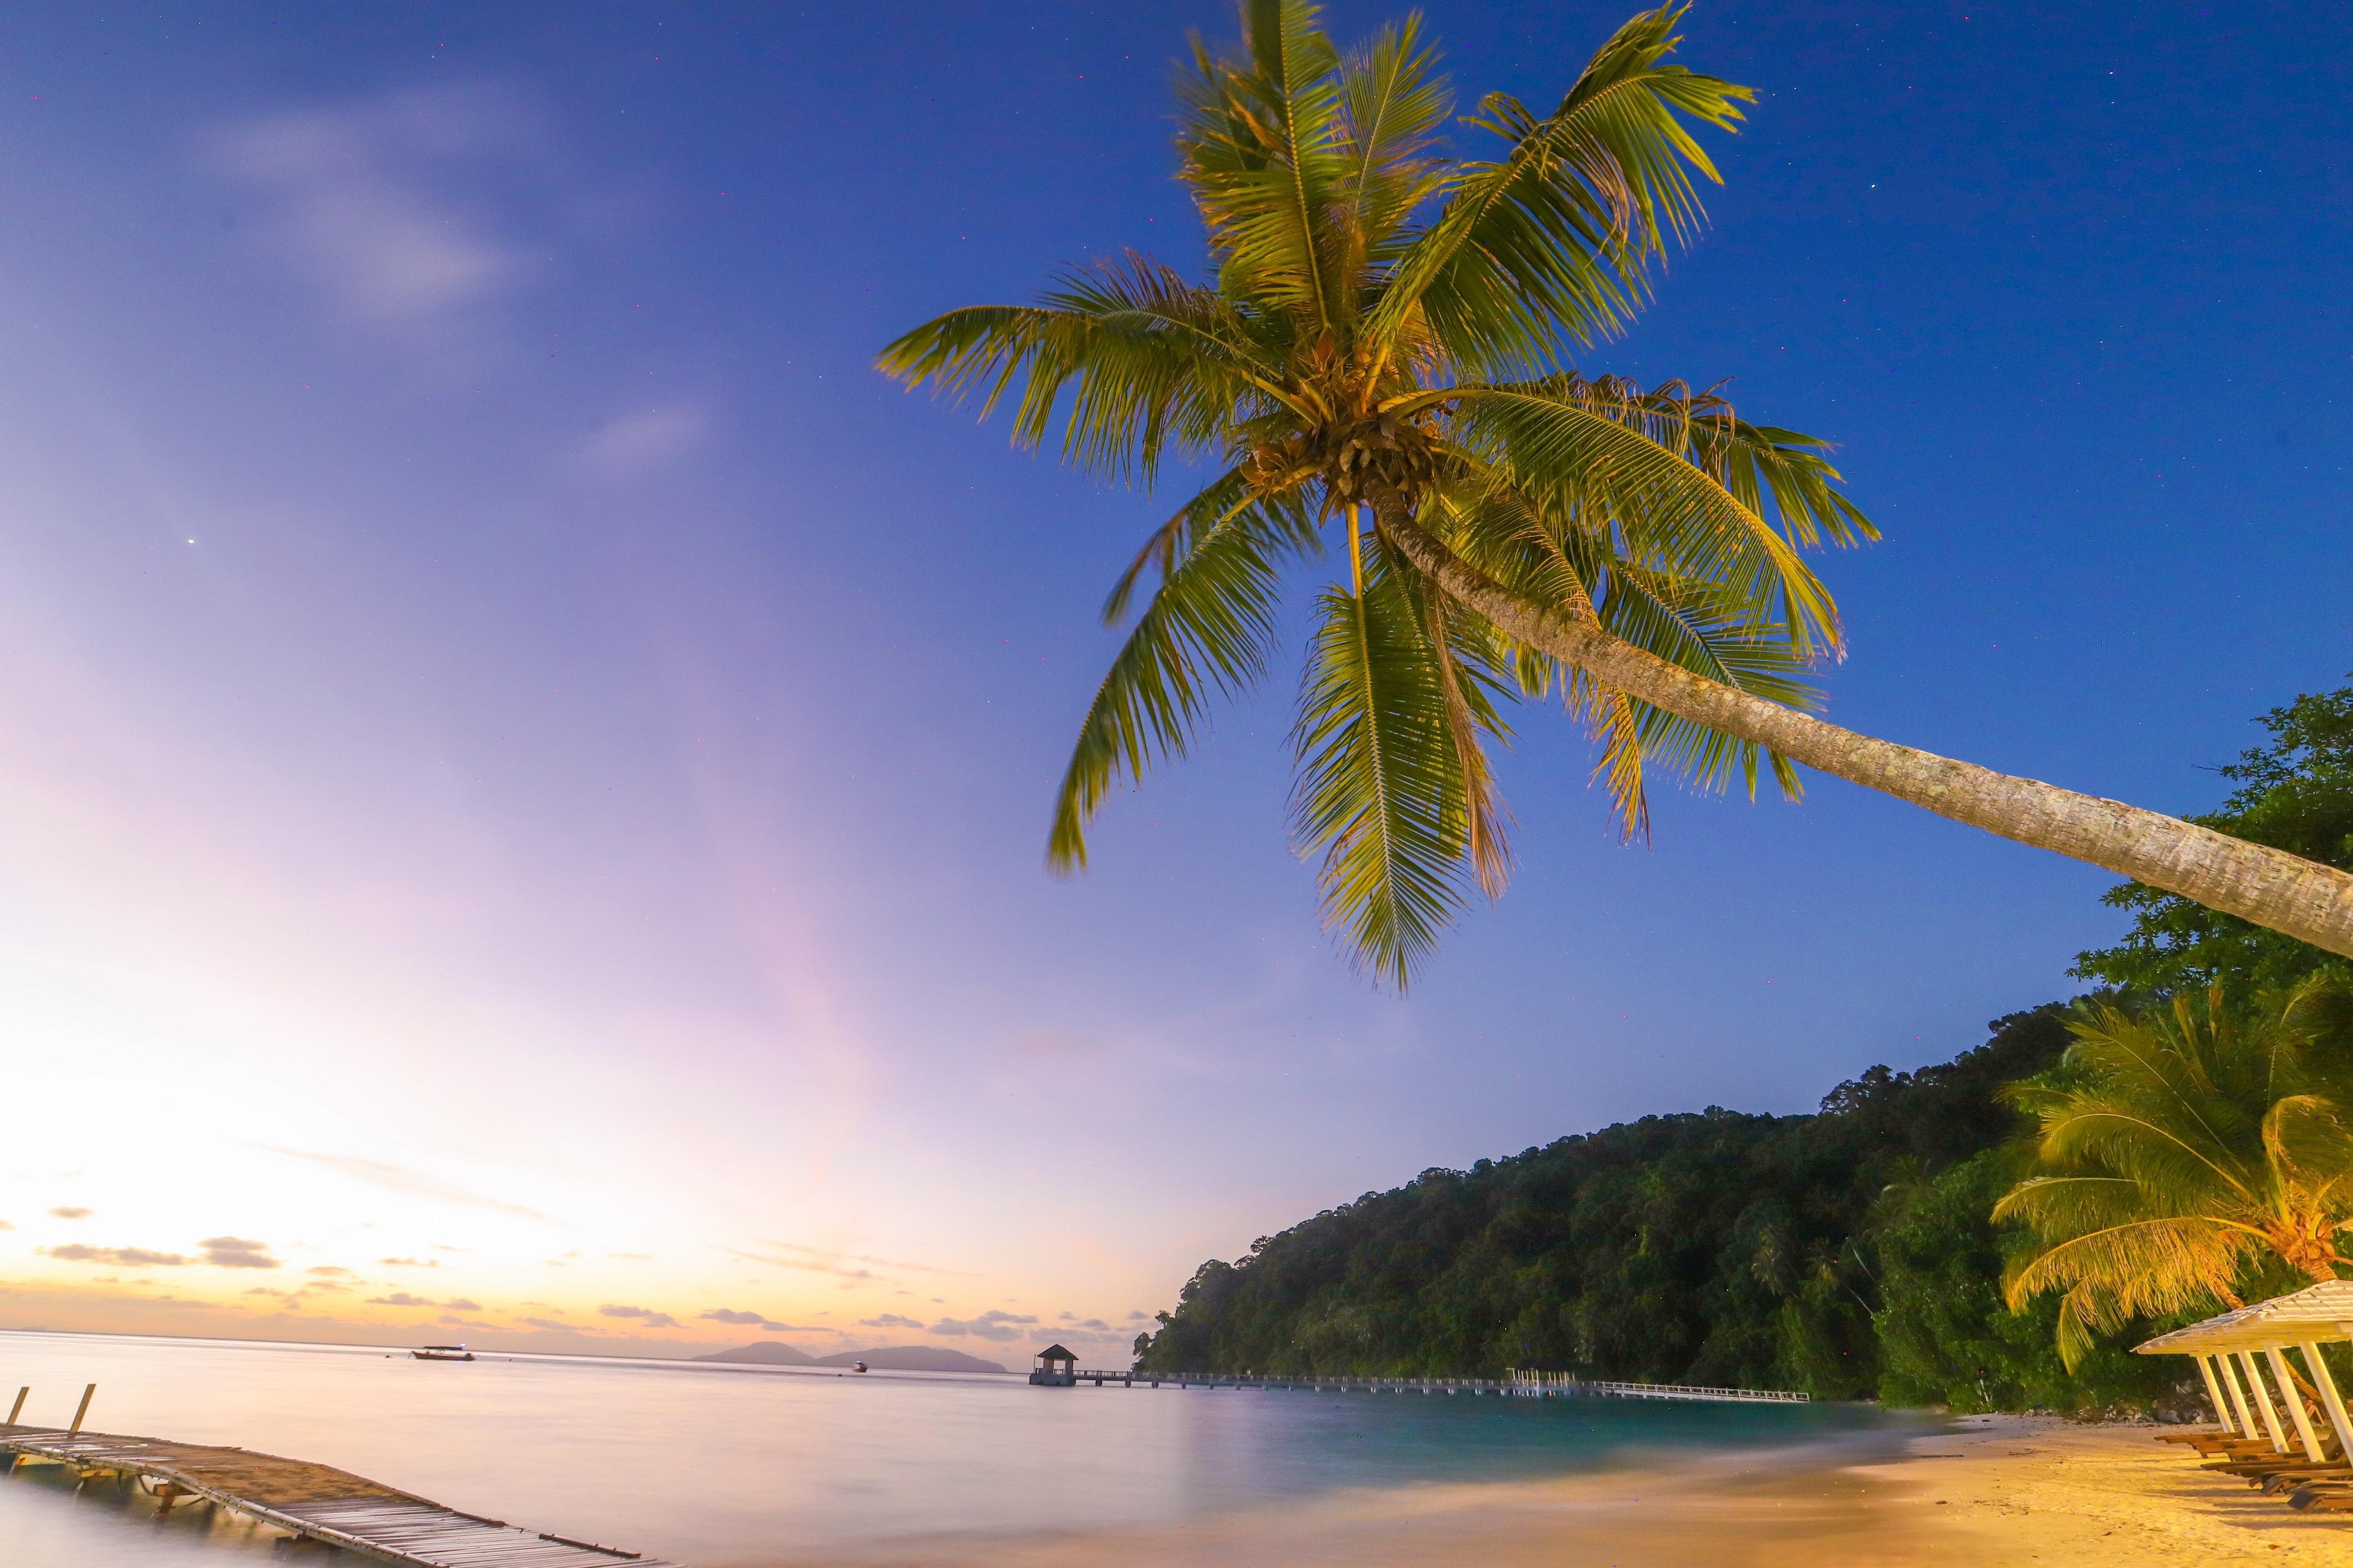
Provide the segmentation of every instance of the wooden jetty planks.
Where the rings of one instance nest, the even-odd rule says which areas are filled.
[[[676,1564],[465,1513],[326,1466],[231,1448],[174,1443],[153,1438],[0,1425],[0,1455],[39,1458],[144,1478],[287,1530],[382,1561],[425,1568],[681,1568]]]

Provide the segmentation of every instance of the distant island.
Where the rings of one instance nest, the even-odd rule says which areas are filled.
[[[1008,1370],[998,1363],[943,1347],[915,1345],[844,1352],[816,1358],[784,1342],[761,1342],[692,1357],[694,1361],[747,1364],[827,1367],[848,1367],[859,1361],[875,1370],[1005,1373]]]

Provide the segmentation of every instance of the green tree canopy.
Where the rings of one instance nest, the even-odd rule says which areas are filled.
[[[2191,821],[2339,868],[2353,869],[2353,686],[2324,693],[2304,695],[2260,718],[2273,738],[2218,769],[2238,785],[2221,810]],[[2080,953],[2071,973],[2118,989],[2128,1005],[2224,984],[2234,996],[2287,987],[2324,966],[2344,969],[2343,961],[2314,946],[2146,884],[2128,882],[2111,889],[2103,901],[2133,913],[2133,928],[2120,943]]]

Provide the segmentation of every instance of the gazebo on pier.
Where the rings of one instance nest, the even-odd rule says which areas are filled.
[[[2334,1436],[2338,1457],[2353,1457],[2353,1422],[2318,1348],[2323,1342],[2353,1342],[2353,1280],[2320,1282],[2299,1291],[2244,1307],[2159,1336],[2136,1347],[2137,1354],[2189,1354],[2197,1361],[2221,1422],[2242,1438],[2268,1445],[2283,1456],[2294,1453],[2280,1415],[2284,1409],[2307,1459],[2316,1464],[2324,1462],[2324,1445],[2299,1383],[2315,1394]],[[2307,1376],[2299,1380],[2286,1352],[2296,1350]],[[2272,1373],[2269,1385],[2261,1368],[2266,1363]]]
[[[1036,1354],[1036,1367],[1029,1375],[1029,1382],[1036,1385],[1068,1387],[1076,1385],[1076,1358],[1074,1353],[1057,1342]]]

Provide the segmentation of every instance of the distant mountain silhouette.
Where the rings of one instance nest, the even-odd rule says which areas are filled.
[[[700,1362],[845,1368],[860,1360],[874,1370],[1004,1373],[1008,1370],[998,1363],[944,1348],[930,1346],[904,1346],[846,1352],[816,1358],[786,1343],[760,1342],[690,1358]]]
[[[872,1369],[934,1372],[1006,1373],[1004,1366],[953,1350],[931,1346],[900,1346],[843,1352],[813,1359],[811,1365],[843,1368],[861,1360]]]
[[[775,1365],[807,1365],[812,1363],[812,1358],[800,1350],[781,1342],[761,1342],[690,1358],[697,1361]]]

